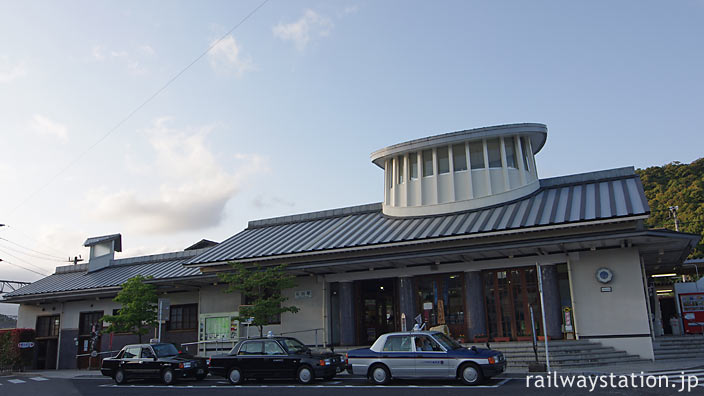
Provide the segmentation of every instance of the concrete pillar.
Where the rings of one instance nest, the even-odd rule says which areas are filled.
[[[401,313],[405,313],[407,330],[411,330],[413,328],[414,322],[413,318],[418,314],[415,301],[415,295],[413,287],[413,282],[411,277],[399,277],[397,283],[399,299],[399,318],[401,317]],[[398,330],[402,330],[401,326]]]
[[[541,265],[542,272],[544,307],[546,318],[547,334],[552,339],[562,339],[562,315],[558,276],[557,275],[557,265]]]
[[[355,345],[356,341],[356,329],[354,303],[354,291],[352,282],[340,282],[339,287],[340,315],[340,344],[346,346]]]
[[[481,273],[478,270],[464,273],[465,285],[465,296],[467,331],[467,336],[470,341],[476,336],[482,334],[487,334],[486,317],[485,306]]]

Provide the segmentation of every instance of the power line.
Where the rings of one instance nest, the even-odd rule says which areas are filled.
[[[18,257],[2,249],[0,249],[0,253],[2,253],[20,261],[21,261],[26,264],[43,271],[45,269],[30,262],[20,257]]]
[[[78,162],[91,150],[107,138],[116,130],[131,118],[135,114],[159,95],[184,73],[207,54],[223,40],[246,21],[270,0],[265,0],[255,8],[221,37],[212,44],[202,53],[191,62],[172,77],[160,88],[129,113],[95,142],[86,149],[74,157],[67,165],[62,168],[45,183],[31,193],[22,201],[12,209],[10,210],[9,214],[13,214],[17,209],[21,207],[51,184],[55,179]]]
[[[5,238],[0,237],[0,240],[3,240],[19,247],[48,257],[49,258],[42,258],[45,259],[50,259],[55,260],[66,261],[62,258],[46,253],[26,247],[15,242],[9,240]],[[33,255],[26,253],[22,253],[31,256]],[[37,258],[41,258],[42,257],[38,257],[34,256]]]
[[[53,257],[54,256],[49,257],[41,256],[21,251],[23,250],[13,248],[9,246],[3,246],[4,249],[8,249],[19,254],[28,256],[37,259],[56,262],[57,261],[63,262],[68,261],[65,259],[61,259]],[[8,242],[12,242],[3,238],[0,238],[0,240],[4,240]],[[26,249],[32,250],[33,249],[25,248]]]
[[[63,252],[62,252],[54,247],[48,245],[48,244],[41,242],[37,239],[19,229],[15,226],[7,225],[5,225],[5,228],[9,229],[14,232],[16,232],[22,235],[27,238],[32,240],[38,244],[38,245],[42,245],[50,250],[51,250],[58,253],[63,255]],[[36,251],[36,252],[61,259],[59,258],[61,257],[51,255],[43,252]]]
[[[29,271],[42,276],[48,276],[47,274],[41,273],[39,272],[23,266],[21,265],[15,264],[7,260],[1,259],[0,258],[0,262],[4,262],[19,268]]]

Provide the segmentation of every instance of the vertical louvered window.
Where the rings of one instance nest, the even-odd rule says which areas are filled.
[[[502,166],[501,158],[500,145],[499,139],[488,139],[487,142],[487,150],[489,166],[491,168],[501,168]]]
[[[453,168],[454,172],[467,170],[467,166],[465,146],[464,144],[456,144],[452,146],[453,154]]]
[[[515,141],[513,137],[504,138],[504,144],[505,148],[506,158],[507,167],[512,168],[517,168],[516,152],[515,147]]]
[[[438,173],[440,174],[449,173],[449,153],[447,147],[437,147],[438,167]]]
[[[474,142],[469,144],[470,153],[471,169],[481,169],[485,168],[484,154],[482,142]]]
[[[412,152],[410,153],[409,154],[409,158],[410,178],[413,179],[417,179],[418,177],[418,155],[416,152]]]
[[[423,177],[430,176],[434,175],[433,166],[433,155],[432,150],[428,149],[429,150],[423,150],[422,154],[423,166]]]

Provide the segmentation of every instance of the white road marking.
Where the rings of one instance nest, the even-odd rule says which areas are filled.
[[[12,379],[10,380],[7,381],[14,384],[20,384],[25,383],[25,381],[18,379]]]
[[[42,377],[30,377],[29,379],[33,380],[34,381],[46,381],[49,379]]]
[[[250,389],[273,388],[348,388],[371,389],[385,388],[396,389],[410,389],[414,388],[433,389],[445,389],[452,388],[468,390],[482,388],[497,388],[512,380],[507,378],[493,385],[477,385],[473,386],[453,385],[433,385],[429,386],[413,385],[312,385],[247,385],[225,386],[198,386],[174,387],[178,389],[210,389],[214,388],[223,389]],[[131,388],[168,388],[171,386],[159,385],[130,385]],[[99,387],[123,387],[115,384],[106,384],[104,385],[99,385]]]

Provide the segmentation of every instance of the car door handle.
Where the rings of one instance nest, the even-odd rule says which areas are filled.
[[[271,361],[276,362],[282,362],[285,360],[281,359],[274,359]]]

